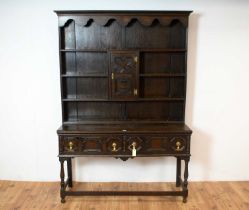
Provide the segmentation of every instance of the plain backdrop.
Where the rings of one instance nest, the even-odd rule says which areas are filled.
[[[58,142],[56,132],[61,123],[58,44],[57,17],[53,11],[62,9],[91,10],[194,10],[189,23],[188,80],[186,114],[186,122],[193,130],[191,150],[192,154],[190,165],[190,180],[249,180],[249,34],[249,0],[243,0],[188,0],[125,0],[121,1],[113,0],[70,1],[62,0],[53,1],[49,0],[0,1],[0,158],[0,179],[9,180],[24,180],[47,181],[59,180]],[[74,179],[80,181],[175,181],[175,158],[139,158],[125,162],[111,158],[82,158],[73,161],[74,173]]]

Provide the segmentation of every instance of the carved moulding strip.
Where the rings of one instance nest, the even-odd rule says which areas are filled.
[[[141,24],[144,26],[150,26],[154,23],[153,22],[157,20],[162,26],[168,26],[174,21],[179,21],[185,27],[187,27],[188,23],[188,18],[183,16],[176,17],[175,15],[174,17],[168,16],[161,16],[163,17],[157,16],[158,17],[152,16],[138,16],[134,17],[130,16],[83,16],[62,16],[60,17],[59,18],[59,27],[64,27],[68,22],[73,20],[78,25],[85,26],[89,26],[93,23],[91,22],[96,22],[96,24],[103,26],[108,26],[111,22],[115,21],[122,26],[128,26],[131,21],[136,20]]]

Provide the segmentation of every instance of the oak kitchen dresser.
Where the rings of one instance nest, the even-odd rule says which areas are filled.
[[[186,84],[187,78],[187,37],[188,21],[191,11],[54,11],[58,14],[60,71],[62,115],[62,125],[57,131],[59,139],[59,159],[61,166],[60,176],[61,180],[61,203],[65,202],[66,195],[141,195],[145,196],[160,195],[183,196],[183,202],[187,202],[188,190],[188,165],[190,157],[190,138],[192,132],[185,123]],[[181,190],[171,191],[79,191],[67,190],[68,187],[73,187],[72,174],[72,158],[89,156],[100,157],[113,157],[124,161],[130,158],[172,156],[176,158],[176,187],[181,187]],[[67,163],[67,179],[65,182],[64,162]],[[181,165],[184,160],[184,171],[182,180]]]

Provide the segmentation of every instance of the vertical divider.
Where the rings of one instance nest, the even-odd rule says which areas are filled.
[[[139,49],[136,53],[137,55],[137,59],[138,57],[137,62],[137,66],[136,77],[136,81],[137,95],[137,99],[135,100],[139,99],[140,95],[140,75],[139,77],[140,73],[140,51]]]
[[[171,78],[169,78],[168,81],[168,86],[169,92],[167,97],[170,97],[171,95]],[[170,57],[170,65],[169,63],[170,68],[169,70],[171,74],[172,72],[173,74],[172,70],[172,53],[169,53]]]
[[[126,26],[122,27],[122,48],[125,49],[126,49]],[[122,102],[122,110],[123,120],[127,120],[127,102]]]
[[[124,28],[123,26],[121,30],[122,30],[121,44],[123,49],[126,49],[126,26]]]
[[[107,56],[108,62],[107,60],[108,64],[107,66],[108,70],[107,68],[108,80],[108,99],[110,100],[112,95],[111,92],[112,86],[111,82],[112,84],[111,73],[111,52],[109,49],[107,52]]]
[[[65,119],[64,103],[62,99],[63,99],[64,95],[64,88],[62,82],[63,84],[62,78],[63,70],[63,66],[62,62],[64,59],[62,58],[62,54],[61,50],[63,46],[64,49],[64,46],[62,44],[62,38],[64,41],[64,37],[65,37],[63,32],[62,27],[59,26],[58,28],[59,42],[59,57],[60,73],[60,82],[61,96],[61,100],[62,116],[62,123],[64,123]]]
[[[74,34],[74,46],[75,52],[73,53],[75,53],[74,57],[75,59],[75,63],[74,61],[75,65],[74,65],[75,67],[75,73],[79,72],[78,71],[77,66],[77,53],[76,48],[77,50],[76,41],[76,33],[75,20],[74,22],[73,28]],[[75,77],[75,96],[77,100],[78,98],[78,79],[79,78]],[[76,102],[76,111],[77,121],[79,120],[78,111],[78,103],[76,100],[75,104]]]

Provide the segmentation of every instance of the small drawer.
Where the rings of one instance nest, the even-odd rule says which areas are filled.
[[[149,135],[137,136],[133,135],[135,136],[129,136],[127,139],[126,153],[131,153],[132,149],[135,148],[137,153],[137,156],[162,155],[182,154],[186,154],[189,152],[188,149],[189,145],[187,136],[175,135]]]
[[[123,150],[123,140],[122,136],[106,136],[102,135],[96,136],[90,135],[84,136],[80,135],[82,136],[64,136],[60,138],[60,154],[73,155],[112,155],[120,154]]]
[[[74,137],[70,137],[66,136],[68,137],[63,137],[62,141],[60,143],[60,150],[62,153],[69,154],[81,154],[83,153],[88,154],[92,153],[93,154],[98,154],[103,152],[103,141],[101,137],[97,136],[85,136],[87,137],[82,136]]]

